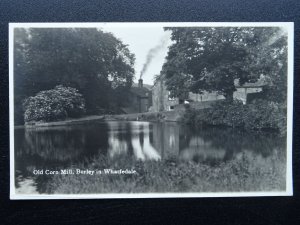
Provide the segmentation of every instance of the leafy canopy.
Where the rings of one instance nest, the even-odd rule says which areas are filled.
[[[124,96],[129,89],[133,81],[134,73],[133,64],[134,66],[135,57],[122,42],[110,33],[106,33],[96,28],[32,28],[26,29],[20,28],[16,28],[14,32],[14,76],[15,82],[15,104],[16,109],[26,97],[34,95],[40,91],[52,89],[57,85],[63,85],[76,88],[82,93],[86,100],[87,111],[91,113],[97,112],[98,109],[107,109],[111,107],[110,103],[114,101],[118,105],[122,104],[125,100],[117,96]]]
[[[282,66],[285,62],[278,62],[286,60],[283,52],[286,45],[285,38],[281,29],[275,27],[273,28],[233,27],[169,27],[164,30],[171,30],[172,34],[171,38],[173,42],[169,49],[168,55],[161,73],[165,77],[168,88],[174,95],[179,96],[186,92],[191,91],[195,93],[201,93],[204,91],[217,91],[228,99],[232,99],[233,93],[236,89],[235,84],[236,79],[241,86],[247,82],[256,82],[262,75],[274,78],[275,74],[271,74],[271,69],[277,64]],[[283,67],[281,78],[287,75]],[[272,73],[277,72],[272,69]],[[270,51],[274,54],[269,55]]]

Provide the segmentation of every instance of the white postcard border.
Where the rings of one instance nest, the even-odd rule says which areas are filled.
[[[251,197],[274,196],[293,196],[293,190],[292,156],[293,102],[293,87],[294,65],[294,22],[152,22],[147,23],[143,22],[99,23],[83,23],[9,23],[9,110],[10,144],[10,199],[15,200],[44,199],[105,199],[140,198],[181,198],[204,197]],[[14,28],[64,28],[69,27],[92,28],[102,28],[106,26],[115,27],[157,27],[158,25],[168,27],[176,26],[177,27],[234,27],[238,26],[245,27],[285,27],[288,33],[288,82],[287,105],[287,150],[286,191],[278,192],[225,192],[185,193],[141,193],[119,194],[115,193],[105,194],[55,194],[51,195],[43,194],[16,194],[15,190],[14,141],[14,106],[13,102],[14,98],[14,86],[13,67],[14,63],[13,52],[14,35],[13,34]]]

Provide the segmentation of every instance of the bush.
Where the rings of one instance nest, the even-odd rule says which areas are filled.
[[[199,114],[198,111],[198,110],[193,109],[189,107],[186,107],[185,109],[185,113],[181,119],[180,121],[184,123],[186,123],[192,125],[194,124],[196,120],[196,116]]]
[[[279,105],[278,103],[261,100],[259,100],[251,104],[247,105],[247,110],[246,110],[244,115],[245,125],[246,128],[259,129],[272,129],[281,130],[287,124],[283,122],[286,121],[286,114],[284,108]]]
[[[39,92],[36,96],[25,99],[23,104],[24,114],[24,118],[25,122],[36,121],[52,121],[64,119],[68,117],[79,117],[85,113],[85,103],[84,99],[80,93],[78,93],[77,89],[69,87],[65,87],[61,85],[57,85],[54,89]]]
[[[222,102],[217,102],[210,108],[205,110],[205,114],[201,114],[197,115],[196,119],[197,123],[200,123],[212,125],[223,125],[235,127],[241,127],[244,125],[243,118],[240,116],[242,115],[244,110],[243,103],[239,101],[234,101],[230,103],[226,101],[220,101]]]
[[[248,129],[258,130],[269,129],[275,130],[284,131],[286,127],[286,107],[282,106],[278,103],[268,101],[264,100],[257,100],[252,103],[245,105],[241,102],[237,101],[230,102],[224,101],[220,102],[216,102],[211,108],[199,110],[191,109],[187,109],[185,115],[183,119],[184,122],[197,126],[213,125],[222,126],[238,127]]]

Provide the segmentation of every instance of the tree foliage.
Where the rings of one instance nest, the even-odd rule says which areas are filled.
[[[231,102],[225,101],[216,102],[212,107],[202,110],[197,110],[189,108],[184,116],[183,121],[196,127],[207,126],[224,126],[240,128],[248,130],[274,130],[279,131],[282,135],[286,135],[286,109],[278,103],[260,99],[246,105],[239,101],[235,100]]]
[[[77,117],[83,115],[85,112],[85,103],[84,99],[80,93],[75,88],[65,87],[61,85],[57,85],[54,89],[38,92],[34,97],[29,97],[23,102],[24,112],[24,116],[25,122],[36,121],[53,121],[70,117]]]
[[[262,76],[268,78],[270,83],[273,82],[275,87],[280,85],[278,84],[286,81],[286,37],[280,28],[274,27],[266,28],[262,27],[177,27],[165,28],[173,33],[171,37],[173,43],[170,47],[162,72],[165,76],[168,89],[173,91],[176,96],[180,96],[184,92],[191,91],[195,93],[201,93],[204,91],[217,91],[228,99],[232,99],[236,80],[241,86],[247,82],[255,82]]]
[[[95,28],[33,28],[25,29],[16,27],[14,39],[14,70],[15,102],[16,114],[19,114],[21,102],[27,97],[32,96],[43,90],[49,90],[60,84],[78,89],[82,93],[86,100],[86,105],[88,113],[96,113],[100,109],[109,109],[113,100],[118,106],[123,103],[125,99],[120,99],[116,96],[125,96],[132,84],[134,73],[133,65],[135,60],[134,56],[122,42],[116,38],[111,33],[107,33]]]
[[[285,31],[281,29],[277,28],[265,28],[259,33],[264,41],[260,43],[257,47],[252,49],[251,56],[251,61],[249,64],[249,69],[258,74],[262,74],[263,81],[266,85],[264,89],[264,95],[265,99],[275,102],[285,103],[287,99],[287,83],[288,61],[288,52],[287,35]]]

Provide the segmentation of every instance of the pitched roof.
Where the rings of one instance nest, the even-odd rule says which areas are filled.
[[[149,90],[151,90],[151,89],[153,85],[145,84],[144,82],[143,87]],[[133,83],[132,86],[133,87],[138,87],[138,84],[137,83]]]
[[[131,87],[130,91],[132,91],[130,92],[140,97],[149,97],[149,92],[150,92],[147,88],[143,87]]]
[[[242,85],[236,85],[237,88],[253,88],[262,87],[266,85],[267,84],[265,84],[261,82],[249,83],[248,82]]]
[[[253,88],[262,87],[266,85],[266,84],[263,79],[259,79],[255,82],[247,82],[242,85],[239,85],[237,78],[234,83],[235,83],[235,87],[240,88]]]

